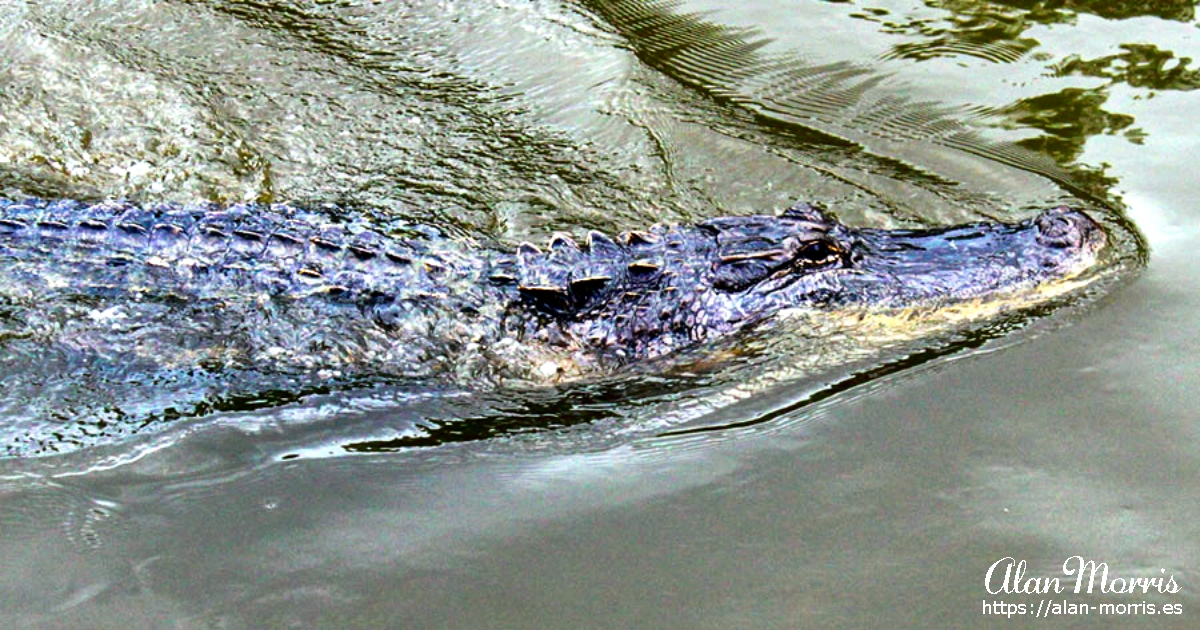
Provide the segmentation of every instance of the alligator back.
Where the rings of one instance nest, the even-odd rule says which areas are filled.
[[[287,402],[314,393],[401,379],[458,383],[486,389],[507,378],[520,378],[539,364],[524,344],[500,342],[506,320],[521,318],[517,288],[487,280],[492,249],[418,228],[379,231],[362,218],[340,221],[288,206],[137,205],[120,202],[0,201],[0,350],[6,394],[0,401],[5,427],[0,452],[12,455],[44,454],[112,441],[172,419]]]
[[[211,321],[207,335],[225,340],[221,328],[245,331],[243,362],[270,371],[291,367],[272,358],[286,356],[303,366],[337,365],[340,369],[426,376],[455,362],[454,373],[464,374],[460,348],[485,351],[487,356],[466,362],[468,380],[477,385],[478,371],[535,381],[581,375],[663,353],[725,330],[726,312],[696,294],[718,251],[711,236],[694,227],[653,228],[650,232],[628,232],[614,239],[593,231],[582,249],[566,235],[553,236],[545,252],[525,242],[511,255],[464,240],[448,239],[421,227],[421,237],[395,237],[379,232],[362,219],[341,221],[286,205],[137,205],[124,202],[0,201],[0,295],[18,296],[35,309],[92,301],[92,310],[82,313],[69,309],[48,328],[106,337],[91,345],[119,355],[122,345],[101,326],[88,325],[113,307],[124,320],[146,320],[146,306],[168,304],[191,320]],[[176,349],[177,341],[159,344],[164,355],[191,356]],[[293,352],[295,337],[304,334],[316,340]],[[355,351],[326,353],[321,348],[347,346]]]
[[[1025,221],[912,231],[853,229],[802,203],[778,216],[718,217],[693,226],[657,227],[612,238],[593,232],[583,247],[561,234],[544,249],[523,243],[512,256],[493,248],[408,228],[404,237],[377,230],[363,218],[338,222],[288,206],[237,205],[229,207],[0,200],[0,347],[8,396],[0,398],[0,417],[27,424],[31,436],[61,435],[63,413],[80,432],[73,444],[86,444],[93,430],[129,426],[128,417],[180,414],[177,401],[190,401],[196,416],[230,398],[272,401],[284,393],[391,379],[434,378],[477,390],[515,381],[545,383],[602,373],[618,366],[691,348],[757,325],[766,331],[778,312],[816,328],[824,322],[862,322],[865,311],[905,311],[892,333],[912,336],[914,313],[936,325],[939,313],[986,317],[985,302],[1003,305],[1049,299],[1095,262],[1107,239],[1099,225],[1081,212],[1058,207]],[[714,364],[703,352],[670,354],[677,368],[693,360]],[[81,391],[82,408],[70,408],[70,391]],[[25,440],[13,452],[42,449]],[[119,401],[151,401],[144,410]]]
[[[362,219],[340,223],[288,206],[135,205],[116,201],[95,204],[37,201],[0,201],[0,299],[9,323],[3,336],[35,339],[113,357],[152,353],[160,364],[208,363],[267,371],[328,370],[423,376],[463,366],[454,363],[467,347],[494,339],[516,292],[486,281],[489,250],[437,235],[397,238],[370,229]],[[140,336],[121,333],[114,321],[140,326]]]
[[[476,287],[485,262],[480,257],[464,255],[464,249],[448,239],[423,240],[388,238],[358,222],[334,225],[327,218],[288,206],[243,204],[226,207],[164,204],[143,207],[117,201],[91,205],[70,201],[0,201],[0,254],[7,263],[37,260],[37,266],[27,278],[49,287],[64,281],[55,274],[72,275],[71,290],[107,288],[125,293],[174,291],[195,297],[234,296],[252,289],[276,296],[305,296],[321,293],[352,298],[395,297],[399,291],[445,291],[456,276]]]

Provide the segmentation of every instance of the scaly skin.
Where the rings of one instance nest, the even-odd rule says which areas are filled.
[[[113,442],[167,418],[206,414],[206,409],[254,406],[325,387],[353,386],[367,379],[431,379],[483,390],[512,383],[544,383],[596,375],[731,335],[794,310],[821,317],[843,311],[886,313],[915,307],[933,309],[1037,294],[1092,267],[1107,239],[1099,226],[1081,212],[1059,208],[1014,224],[984,223],[935,230],[895,231],[849,228],[805,204],[778,216],[721,217],[690,226],[657,227],[612,238],[593,231],[582,247],[565,235],[554,236],[544,251],[527,243],[512,251],[405,226],[402,237],[384,234],[362,219],[338,220],[287,206],[193,206],[0,200],[0,357],[5,357],[7,398],[0,397],[0,416],[7,422],[3,448],[10,455],[42,454]]]
[[[1059,208],[1018,224],[979,224],[929,231],[855,230],[833,221],[811,206],[798,205],[779,217],[725,217],[703,223],[622,234],[616,241],[594,231],[583,248],[563,234],[552,238],[547,253],[523,243],[514,255],[443,237],[391,239],[359,223],[342,224],[287,206],[140,206],[115,202],[95,204],[35,201],[0,201],[0,261],[26,284],[56,293],[124,295],[133,299],[321,301],[336,308],[323,315],[343,318],[371,331],[383,346],[426,346],[428,352],[398,354],[379,347],[354,358],[390,362],[373,368],[391,374],[427,375],[438,370],[419,363],[452,349],[501,349],[464,374],[551,375],[560,369],[575,374],[658,356],[678,348],[730,334],[790,307],[832,308],[854,304],[889,307],[963,300],[998,292],[1011,292],[1069,276],[1090,265],[1104,242],[1103,231],[1083,213]],[[326,363],[319,357],[302,357],[305,366]]]

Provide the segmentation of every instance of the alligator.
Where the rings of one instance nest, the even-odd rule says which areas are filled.
[[[123,365],[188,366],[330,378],[351,374],[443,379],[479,387],[515,382],[556,382],[605,373],[763,326],[784,312],[931,308],[1029,292],[1074,277],[1093,266],[1106,242],[1105,231],[1083,211],[1060,206],[1021,222],[982,222],[943,228],[894,230],[848,227],[813,204],[799,203],[777,216],[724,216],[689,225],[658,226],[613,237],[592,230],[582,246],[567,234],[555,234],[543,248],[524,242],[514,250],[420,226],[386,224],[329,207],[310,210],[286,205],[138,204],[125,201],[91,202],[0,199],[0,354],[15,352],[12,343],[56,345]]]

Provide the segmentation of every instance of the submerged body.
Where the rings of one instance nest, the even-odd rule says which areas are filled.
[[[1093,265],[1105,241],[1104,232],[1082,212],[1058,208],[1017,224],[978,224],[926,231],[852,229],[803,204],[777,216],[723,217],[692,226],[657,227],[612,238],[593,231],[583,246],[557,234],[544,250],[525,243],[513,251],[405,227],[383,233],[362,220],[337,221],[288,206],[141,206],[120,202],[94,203],[0,200],[0,353],[28,354],[38,347],[56,347],[63,365],[108,363],[136,374],[141,366],[178,373],[285,375],[294,383],[369,377],[437,378],[481,388],[512,382],[547,382],[598,374],[736,333],[791,310],[890,309],[945,305],[1029,293],[1070,278]]]

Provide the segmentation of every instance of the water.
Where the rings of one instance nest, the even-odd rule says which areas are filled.
[[[1119,238],[1104,296],[1049,313],[997,338],[935,339],[876,353],[807,380],[755,381],[747,399],[721,381],[756,369],[686,382],[655,377],[641,387],[487,397],[386,387],[213,417],[98,453],[0,463],[0,611],[12,626],[390,625],[404,627],[929,627],[1047,623],[983,615],[984,600],[1037,606],[1041,595],[987,593],[983,575],[1005,555],[1026,560],[1032,576],[1060,576],[1063,560],[1079,554],[1127,577],[1175,576],[1180,593],[1057,595],[1056,602],[1180,604],[1183,615],[1057,619],[1063,625],[1194,627],[1197,606],[1197,415],[1195,221],[1189,156],[1196,154],[1197,25],[1193,4],[1028,6],[981,3],[836,3],[759,1],[728,10],[717,3],[160,3],[154,2],[0,4],[0,185],[8,195],[331,202],[506,240],[539,239],[554,229],[629,229],[646,223],[782,208],[800,196],[826,202],[848,223],[899,226],[1014,218],[1062,201],[1088,205]],[[453,437],[430,449],[395,439],[431,429]]]

